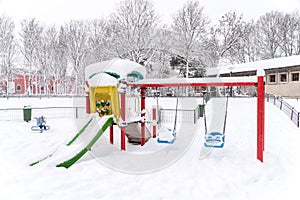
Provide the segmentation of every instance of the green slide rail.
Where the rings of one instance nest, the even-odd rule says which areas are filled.
[[[69,146],[82,134],[92,121],[94,118],[92,117],[79,131],[66,145]],[[53,156],[54,153],[51,154],[39,160],[29,164],[29,166],[33,166]]]
[[[67,143],[67,146],[69,146],[82,134],[89,125],[94,118],[92,117],[82,129],[70,140],[71,141]]]
[[[90,141],[90,143],[85,146],[82,150],[73,157],[72,158],[57,165],[55,166],[58,167],[62,167],[69,168],[71,166],[81,158],[85,153],[91,149],[91,148],[102,135],[108,127],[113,125],[114,121],[112,117],[110,119],[109,117],[101,128],[97,133],[94,138]]]

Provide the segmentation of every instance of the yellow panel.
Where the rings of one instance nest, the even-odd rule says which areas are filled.
[[[119,95],[118,93],[117,86],[99,86],[97,87],[89,87],[90,105],[90,112],[92,113],[96,113],[98,108],[98,111],[100,116],[113,114],[116,118],[116,122],[118,123],[120,115]],[[107,106],[106,107],[105,103],[109,100],[111,105]],[[104,101],[104,105],[103,102],[101,105],[101,101]],[[107,111],[110,110],[110,112]]]

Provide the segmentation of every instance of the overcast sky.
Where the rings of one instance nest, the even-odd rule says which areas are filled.
[[[114,12],[120,0],[0,0],[0,13],[10,16],[16,21],[20,21],[21,19],[35,17],[40,21],[44,23],[55,24],[61,24],[72,19],[85,19],[101,17],[107,17],[110,13]],[[205,14],[214,22],[215,22],[225,13],[229,11],[237,11],[237,13],[244,15],[244,19],[248,20],[253,18],[256,19],[267,12],[274,10],[290,12],[295,11],[296,9],[300,10],[300,0],[223,0],[199,0],[201,5],[203,5]],[[152,0],[153,3],[158,14],[161,16],[162,22],[169,23],[172,21],[172,16],[187,0]]]

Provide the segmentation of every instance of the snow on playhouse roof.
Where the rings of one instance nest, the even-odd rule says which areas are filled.
[[[89,81],[89,86],[93,87],[102,86],[114,86],[118,84],[118,80],[114,77],[106,73],[99,73],[95,74],[91,79],[89,79],[88,83]]]
[[[121,79],[126,78],[128,74],[140,74],[145,79],[146,71],[145,67],[137,63],[127,60],[116,58],[111,60],[95,63],[90,65],[85,68],[85,80],[89,81],[90,86],[97,86],[93,84],[104,85],[116,85],[117,81],[116,79]],[[115,73],[115,78],[110,75],[114,75]],[[102,80],[97,80],[99,79],[104,79]],[[111,78],[107,77],[110,76]]]
[[[207,74],[208,76],[212,76],[220,74],[225,74],[241,72],[256,71],[268,69],[278,68],[295,66],[299,66],[300,64],[300,54],[296,56],[285,57],[270,59],[264,60],[239,64],[231,65],[221,66],[214,68],[208,68],[207,70]]]

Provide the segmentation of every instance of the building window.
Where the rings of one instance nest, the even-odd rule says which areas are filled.
[[[21,85],[17,85],[16,89],[17,91],[21,91],[22,89]]]
[[[279,74],[279,82],[283,83],[286,82],[287,82],[287,73],[281,73],[283,74]]]
[[[45,90],[44,89],[43,85],[41,88],[41,91]]]
[[[269,83],[275,83],[276,81],[276,75],[274,74],[270,75],[269,76]]]
[[[299,81],[299,73],[298,72],[296,73],[291,73],[291,80],[294,81]]]

